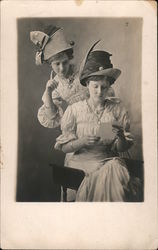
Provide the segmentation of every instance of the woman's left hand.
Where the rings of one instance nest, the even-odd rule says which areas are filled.
[[[112,124],[113,130],[116,134],[117,137],[123,139],[125,138],[124,133],[123,127],[118,123],[116,123],[116,122]]]
[[[115,124],[112,124],[114,132],[116,133],[116,135],[117,141],[116,139],[117,151],[119,152],[123,152],[129,149],[133,143],[133,139],[130,133],[124,131],[123,127],[119,124],[117,123],[113,123]],[[128,139],[127,137],[128,134]]]

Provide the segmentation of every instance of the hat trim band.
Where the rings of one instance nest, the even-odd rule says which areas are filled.
[[[105,76],[103,75],[107,76],[106,75],[110,77],[112,77],[116,80],[120,75],[121,74],[121,70],[116,68],[108,68],[110,69],[105,69],[100,71],[94,72],[80,79],[81,84],[85,86],[85,80],[91,76]]]

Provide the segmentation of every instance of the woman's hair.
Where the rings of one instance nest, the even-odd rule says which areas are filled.
[[[109,83],[111,86],[115,81],[116,80],[112,77],[101,75],[94,75],[96,76],[91,76],[86,79],[86,85],[88,85],[90,81],[99,81],[104,79],[105,77],[106,79]]]
[[[73,59],[73,49],[71,48],[72,49],[68,49],[59,53],[58,53],[50,58],[46,61],[48,64],[51,64],[52,61],[57,60],[58,60],[63,57],[63,55],[67,54],[65,55],[67,55],[69,60]]]

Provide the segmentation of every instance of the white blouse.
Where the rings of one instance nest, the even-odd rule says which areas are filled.
[[[57,74],[54,78],[54,79],[58,84],[57,88],[52,92],[52,99],[57,108],[57,113],[53,114],[51,118],[49,114],[48,114],[46,106],[43,104],[38,111],[38,119],[41,125],[45,127],[52,128],[58,127],[59,126],[61,121],[61,117],[63,116],[64,111],[67,106],[67,105],[86,99],[89,95],[88,89],[80,84],[77,73],[68,79],[62,78],[60,78]],[[44,103],[45,99],[45,95],[43,95],[42,100]]]
[[[65,112],[61,121],[61,125],[62,135],[60,135],[57,139],[56,148],[60,148],[60,146],[64,143],[68,142],[73,139],[81,138],[85,136],[98,134],[97,133],[98,129],[100,125],[100,123],[112,123],[115,121],[123,127],[125,135],[129,133],[127,132],[130,128],[130,122],[129,118],[128,113],[121,103],[120,99],[118,98],[112,98],[108,97],[106,101],[103,113],[99,122],[95,113],[91,112],[86,100],[75,103],[74,104],[69,106]]]
[[[60,78],[57,74],[54,78],[54,80],[58,83],[57,87],[52,93],[52,99],[57,108],[57,112],[51,117],[47,111],[47,109],[45,105],[44,104],[39,108],[37,117],[41,125],[45,127],[52,128],[58,127],[60,125],[61,119],[65,110],[67,106],[77,102],[83,100],[87,99],[89,97],[89,93],[88,88],[81,85],[78,77],[78,73],[74,73],[69,79],[64,78]],[[115,95],[114,91],[111,86],[108,92],[108,96],[113,96]],[[45,95],[44,94],[41,101],[45,102]]]
[[[66,154],[65,162],[65,166],[83,170],[86,174],[77,192],[77,193],[69,189],[67,195],[69,201],[75,200],[78,201],[125,201],[125,187],[128,188],[129,176],[125,163],[119,156],[117,151],[104,145],[100,146],[82,148],[78,151]],[[109,123],[111,124],[116,121],[123,129],[126,140],[131,139],[129,136],[130,123],[128,113],[118,98],[106,98],[105,105],[100,118],[91,110],[86,100],[70,105],[65,112],[61,121],[61,127],[62,133],[56,140],[55,149],[61,150],[63,144],[75,139],[82,138],[85,136],[96,134],[101,123]]]

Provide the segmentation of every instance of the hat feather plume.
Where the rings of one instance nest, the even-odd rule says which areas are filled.
[[[101,39],[97,41],[90,47],[90,48],[87,53],[80,66],[79,75],[79,80],[80,78],[85,65],[87,59],[89,55],[93,49],[101,40]]]

